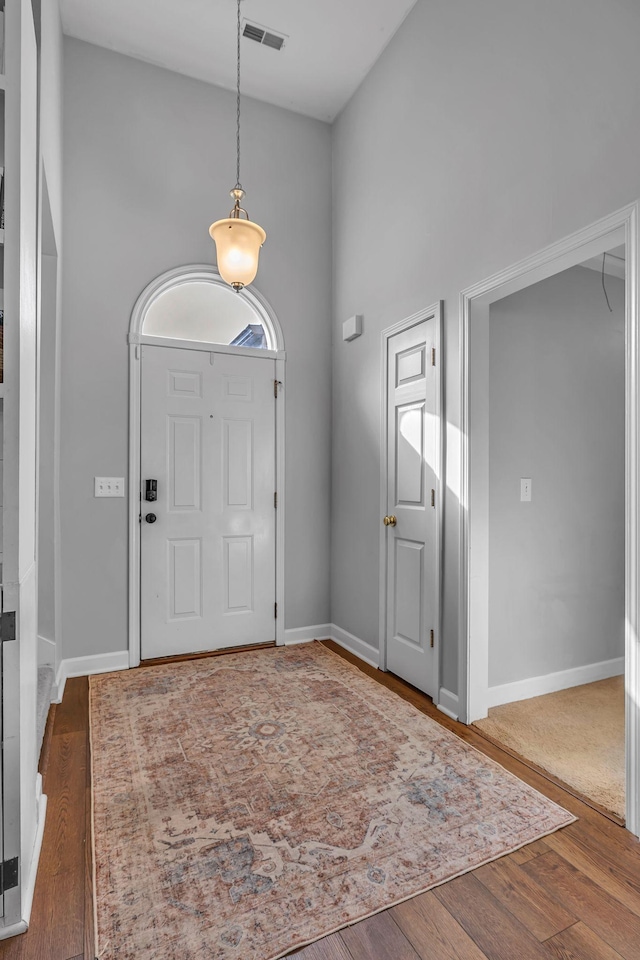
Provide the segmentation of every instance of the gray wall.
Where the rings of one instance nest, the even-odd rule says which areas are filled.
[[[65,198],[64,320],[62,334],[61,491],[64,657],[74,657],[125,649],[127,642],[127,516],[125,500],[94,500],[93,475],[128,476],[128,351],[126,339],[132,306],[146,284],[167,269],[190,262],[213,262],[214,250],[207,230],[212,221],[227,214],[235,173],[235,96],[231,93],[76,40],[65,38],[64,182]],[[298,627],[329,620],[329,530],[331,238],[331,142],[329,126],[246,98],[242,113],[243,176],[250,215],[268,231],[256,286],[269,299],[282,325],[287,351],[286,627]]]
[[[636,49],[640,26],[640,7],[635,0],[563,0],[484,0],[420,0],[334,125],[334,256],[332,618],[342,628],[376,645],[378,640],[380,330],[438,300],[445,299],[447,462],[444,563],[443,683],[453,693],[458,689],[458,582],[459,404],[458,303],[461,290],[640,196],[640,64]],[[364,313],[364,336],[350,344],[341,342],[341,322],[355,313]]]
[[[578,266],[493,304],[490,309],[489,506],[489,681],[492,686],[624,656],[625,494],[625,390],[624,281],[607,275],[606,286],[613,313],[608,312],[598,272]],[[521,477],[532,478],[532,502],[520,502]]]

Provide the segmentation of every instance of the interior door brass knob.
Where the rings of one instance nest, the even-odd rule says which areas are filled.
[[[396,516],[392,515],[383,517],[383,522],[385,526],[395,526],[397,522]]]

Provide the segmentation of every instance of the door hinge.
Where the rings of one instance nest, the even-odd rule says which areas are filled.
[[[277,619],[278,615],[278,605],[276,601],[274,604],[274,619]]]
[[[0,866],[0,895],[2,895],[8,890],[15,888],[18,884],[19,862],[19,857],[14,858],[3,862]]]
[[[278,497],[277,492],[274,492],[274,508],[277,508],[278,502]]]
[[[278,389],[282,382],[276,379],[277,380],[274,380],[274,396],[277,400],[278,396]]]
[[[434,649],[434,631],[432,628],[430,631],[430,647]]]
[[[431,506],[434,507],[435,507],[435,491],[432,487],[431,492]]]
[[[15,612],[3,612],[0,616],[0,642],[12,641],[16,639],[16,616]]]
[[[431,362],[432,366],[436,366],[436,348],[432,346],[431,353]]]

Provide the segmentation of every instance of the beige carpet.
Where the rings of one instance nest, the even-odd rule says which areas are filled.
[[[145,668],[91,679],[90,700],[98,958],[115,960],[274,960],[294,949],[487,862],[574,821],[574,817],[318,643]]]
[[[625,754],[624,677],[620,676],[546,695],[489,709],[489,717],[474,724],[480,731],[542,768],[622,819],[625,815]]]

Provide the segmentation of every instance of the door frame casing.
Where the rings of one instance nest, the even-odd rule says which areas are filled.
[[[640,836],[640,653],[638,643],[639,606],[638,577],[640,570],[640,522],[638,477],[640,438],[639,278],[640,200],[608,216],[475,285],[460,292],[460,422],[459,603],[459,684],[461,719],[468,723],[487,715],[489,645],[488,616],[488,337],[490,304],[567,269],[624,242],[626,246],[625,307],[625,613],[625,665],[626,829]]]
[[[436,479],[436,525],[435,602],[436,606],[434,619],[435,627],[433,666],[435,690],[434,705],[439,706],[441,686],[441,649],[443,524],[444,498],[444,432],[442,428],[442,421],[444,414],[444,391],[442,336],[444,303],[438,300],[435,304],[404,319],[383,330],[381,334],[380,486],[380,519],[387,513],[388,490],[388,383],[389,343],[392,337],[408,330],[422,322],[434,319],[436,360],[435,370],[436,382],[436,409],[435,418],[436,434],[434,471]],[[387,534],[386,529],[381,522],[379,537],[379,631],[380,670],[387,671],[387,581],[388,575]]]
[[[141,465],[141,345],[148,345],[223,354],[232,354],[274,360],[279,392],[275,404],[276,474],[276,487],[278,494],[275,537],[276,561],[276,597],[278,616],[275,621],[277,645],[284,644],[285,582],[284,548],[285,528],[285,436],[286,356],[282,331],[275,313],[265,298],[254,289],[244,289],[236,294],[250,304],[263,321],[277,350],[227,347],[221,344],[143,335],[142,330],[147,310],[159,296],[175,286],[190,282],[208,282],[229,288],[211,264],[194,264],[172,269],[155,278],[141,293],[132,311],[129,335],[129,408],[128,547],[128,633],[129,667],[137,667],[141,661],[141,542],[140,519],[142,486]]]

